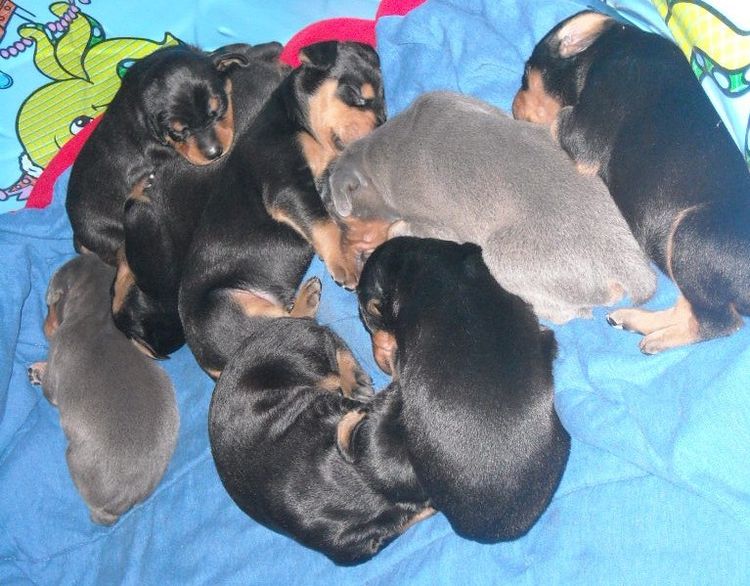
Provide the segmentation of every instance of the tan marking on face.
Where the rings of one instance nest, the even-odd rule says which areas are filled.
[[[233,144],[235,123],[234,118],[233,104],[232,85],[231,80],[227,79],[225,83],[225,91],[227,98],[227,108],[224,116],[215,122],[215,131],[217,139],[222,148],[223,152],[222,157],[228,153]]]
[[[671,280],[674,281],[674,278],[672,266],[674,246],[674,238],[677,230],[682,222],[688,215],[702,207],[701,205],[695,205],[682,210],[675,215],[671,224],[667,241],[666,260],[667,271]]]
[[[365,82],[361,87],[361,94],[364,99],[368,100],[372,99],[376,97],[376,93],[374,87],[369,82]]]
[[[393,222],[378,218],[374,218],[364,219],[353,216],[349,216],[341,221],[344,227],[344,237],[347,244],[360,252],[371,252],[381,244],[389,239],[389,229]]]
[[[336,144],[335,137],[345,146],[366,135],[376,127],[376,115],[370,110],[357,108],[345,104],[336,94],[338,87],[338,79],[328,79],[322,83],[308,101],[308,123],[314,143],[299,136],[303,154],[314,176],[318,177],[340,151],[340,146]]]
[[[124,253],[124,249],[120,249],[117,254],[118,261],[113,293],[112,304],[112,310],[113,314],[119,313],[125,301],[130,290],[135,284],[135,278],[129,266]]]
[[[57,308],[57,303],[54,303],[48,306],[48,311],[43,326],[43,331],[46,338],[50,339],[58,329],[60,324]]]
[[[393,334],[380,330],[372,333],[373,356],[380,369],[387,374],[395,376],[395,356],[397,348],[396,338]]]
[[[227,96],[227,109],[223,117],[215,122],[213,128],[217,141],[222,146],[222,155],[214,159],[209,159],[202,153],[194,136],[190,136],[183,141],[175,141],[170,136],[165,137],[166,142],[191,164],[200,166],[207,165],[223,157],[230,149],[233,143],[234,133],[234,119],[231,81],[228,79],[225,84],[225,92]],[[185,129],[185,125],[178,121],[169,123],[173,130],[180,132]],[[214,97],[209,99],[209,104],[218,106],[218,98]]]
[[[519,91],[513,100],[512,111],[514,118],[544,125],[552,126],[562,106],[559,101],[546,92],[541,72],[535,69],[530,69],[527,75],[527,83],[528,89]]]
[[[290,317],[310,318],[314,318],[319,307],[321,294],[321,283],[318,278],[314,277],[304,283],[296,297],[289,313]]]
[[[197,142],[194,137],[191,136],[183,141],[176,141],[169,137],[166,138],[167,143],[179,154],[189,162],[194,165],[202,166],[212,162],[203,155],[197,144]]]
[[[337,425],[336,436],[338,446],[344,451],[348,451],[350,447],[352,433],[358,424],[365,418],[366,414],[364,411],[348,411],[341,419]]]

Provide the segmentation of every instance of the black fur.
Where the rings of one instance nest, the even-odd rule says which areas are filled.
[[[228,362],[216,386],[210,406],[209,429],[212,453],[220,477],[228,493],[243,511],[257,521],[323,553],[338,564],[354,564],[366,561],[405,529],[414,516],[426,508],[426,500],[407,462],[372,462],[368,455],[354,463],[344,457],[337,446],[337,428],[343,416],[353,410],[366,409],[371,391],[368,378],[360,369],[358,385],[347,398],[338,390],[323,390],[319,382],[337,369],[336,354],[346,347],[334,333],[310,320],[279,318],[269,322],[264,330],[248,337]],[[365,443],[367,433],[361,425],[359,444]],[[384,395],[373,400],[379,403],[388,398]],[[396,449],[397,458],[403,458],[403,450]]]
[[[724,336],[735,331],[743,324],[738,314],[750,314],[750,174],[741,154],[677,45],[660,36],[611,19],[604,22],[602,30],[573,54],[565,54],[561,31],[574,19],[592,14],[582,12],[557,25],[538,43],[527,63],[521,91],[526,89],[531,71],[542,72],[544,91],[562,106],[555,124],[561,145],[575,161],[597,169],[642,248],[666,275],[671,277],[692,309],[697,325],[692,338],[682,343]],[[662,343],[647,344],[647,335],[640,347],[649,354],[670,346]],[[627,327],[612,315],[609,322]]]
[[[99,124],[77,158],[72,171],[66,205],[73,229],[76,247],[88,249],[113,266],[126,259],[136,279],[114,320],[120,329],[152,350],[156,356],[166,356],[185,342],[177,310],[177,292],[184,259],[194,229],[205,204],[207,193],[221,173],[231,144],[222,144],[222,137],[235,137],[245,130],[286,71],[277,60],[282,47],[276,42],[255,46],[236,44],[208,53],[183,45],[158,50],[133,65]],[[192,140],[203,159],[199,165],[180,155],[174,147]],[[132,198],[132,191],[151,174],[150,186],[143,191],[144,198]],[[221,125],[227,126],[223,135],[218,132]]]
[[[188,344],[202,367],[214,376],[222,370],[226,361],[246,336],[258,329],[262,331],[272,316],[248,316],[234,301],[232,295],[239,290],[266,300],[275,310],[292,308],[300,282],[312,258],[313,250],[305,237],[288,225],[271,218],[271,210],[285,210],[298,227],[305,227],[316,218],[329,218],[315,187],[313,174],[298,142],[309,127],[308,106],[313,94],[324,80],[335,79],[342,88],[344,74],[360,67],[366,67],[370,77],[380,76],[360,55],[376,55],[369,47],[335,42],[322,44],[332,50],[336,61],[324,65],[305,63],[290,74],[273,93],[250,128],[237,142],[224,167],[224,172],[213,187],[208,205],[195,233],[181,283],[179,309]],[[314,46],[303,51],[316,51]]]
[[[405,446],[420,482],[435,509],[444,513],[458,534],[482,542],[516,539],[527,532],[547,507],[563,473],[569,455],[570,439],[554,411],[552,365],[556,347],[552,331],[542,330],[529,305],[500,287],[486,268],[477,245],[399,236],[384,243],[373,252],[362,271],[358,292],[361,314],[376,343],[377,336],[385,332],[395,338],[396,346],[389,359],[395,382],[383,394],[394,393],[401,410],[394,428],[402,438],[395,443]],[[355,432],[351,445],[356,446],[359,432]]]

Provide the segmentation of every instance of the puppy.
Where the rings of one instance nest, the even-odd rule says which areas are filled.
[[[473,98],[444,91],[422,95],[405,111],[345,150],[320,183],[322,197],[332,215],[344,225],[349,243],[354,252],[366,256],[383,240],[401,234],[481,244],[489,270],[505,289],[526,299],[541,318],[561,323],[576,317],[591,317],[592,307],[615,303],[627,293],[636,303],[645,300],[655,290],[655,275],[600,180],[581,176],[545,131],[531,124],[518,122],[491,106]]]
[[[276,156],[274,170],[268,157],[263,174],[270,187],[264,191],[264,204],[273,218],[290,226],[311,244],[336,281],[348,288],[353,288],[356,283],[355,257],[343,255],[341,229],[328,215],[311,179],[317,179],[346,145],[366,135],[385,120],[383,89],[377,53],[365,44],[332,42],[314,44],[301,50],[299,57],[302,65],[280,91],[285,103],[272,104],[268,110],[277,110],[273,118],[284,125],[264,130],[265,140],[274,147],[268,151]],[[299,148],[310,172],[293,172],[299,168]],[[291,171],[293,182],[285,177]]]
[[[44,331],[49,340],[49,361],[36,363],[28,369],[32,384],[41,384],[46,398],[58,408],[62,427],[68,441],[66,457],[72,479],[90,511],[91,519],[96,523],[110,525],[131,508],[148,497],[162,478],[175,447],[180,422],[173,388],[165,372],[140,352],[113,324],[110,309],[109,287],[115,270],[93,255],[82,255],[71,260],[56,272],[50,282],[47,293],[48,315],[44,324]]]
[[[564,472],[571,443],[555,412],[552,367],[556,347],[552,331],[541,328],[529,305],[501,288],[489,272],[478,246],[430,239],[402,237],[393,239],[375,249],[365,265],[357,292],[363,321],[372,334],[374,355],[379,365],[398,382],[401,406],[399,420],[405,446],[417,476],[435,509],[444,513],[460,536],[484,542],[515,539],[526,533],[545,510]]]
[[[333,332],[308,320],[280,318],[270,321],[264,331],[248,336],[226,366],[213,393],[209,414],[209,437],[217,471],[229,495],[245,513],[273,530],[289,535],[304,545],[320,551],[339,564],[357,564],[371,557],[412,523],[433,513],[399,444],[392,446],[395,457],[372,462],[358,453],[383,453],[389,445],[377,443],[377,430],[368,433],[359,410],[366,409],[371,395],[370,381],[341,340]],[[355,423],[363,426],[355,453],[360,462],[354,463],[339,450],[349,450],[349,433]],[[376,448],[370,449],[367,441],[376,442]],[[378,412],[387,413],[388,409],[383,405]]]
[[[741,316],[750,314],[750,176],[744,160],[678,48],[668,40],[594,12],[583,12],[557,25],[536,46],[528,62],[513,108],[516,117],[550,126],[562,146],[582,172],[601,176],[644,251],[679,288],[679,297],[673,308],[654,312],[641,309],[619,309],[607,318],[612,325],[644,334],[639,347],[646,354],[731,334],[743,325]]]
[[[199,364],[216,379],[227,359],[254,328],[266,329],[268,320],[283,316],[314,317],[320,297],[320,282],[315,278],[296,291],[314,253],[308,238],[335,275],[343,264],[340,227],[328,216],[315,187],[314,175],[322,171],[343,145],[372,129],[382,118],[382,94],[376,54],[370,47],[354,43],[324,42],[301,50],[302,65],[287,76],[268,100],[251,126],[238,140],[214,189],[194,236],[180,286],[179,309],[187,341]],[[351,275],[350,268],[340,274]]]
[[[118,280],[113,292],[113,308],[116,324],[130,337],[140,342],[149,354],[163,358],[185,342],[177,310],[177,294],[182,264],[194,229],[205,205],[207,192],[219,176],[236,134],[245,131],[269,95],[288,70],[278,62],[281,44],[269,43],[254,47],[239,44],[226,47],[209,54],[184,45],[160,50],[136,63],[128,73],[103,118],[74,164],[66,203],[77,247],[95,252],[107,262],[118,266]]]

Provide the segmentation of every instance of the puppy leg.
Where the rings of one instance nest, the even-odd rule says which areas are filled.
[[[362,369],[351,352],[343,348],[339,348],[336,353],[337,362],[340,380],[340,388],[345,396],[353,399],[362,400],[367,400],[373,395],[372,384],[370,378]]]
[[[674,307],[665,310],[652,312],[641,309],[623,309],[612,313],[608,318],[610,325],[644,334],[644,337],[638,345],[644,354],[655,354],[664,350],[694,343],[703,340],[729,335],[741,327],[742,320],[734,308],[703,310],[695,311],[690,302],[684,297],[680,295]]]
[[[288,311],[289,315],[293,317],[304,317],[313,318],[316,316],[320,301],[322,285],[320,281],[317,277],[313,277],[304,283]]]
[[[323,390],[333,392],[341,392],[345,397],[361,401],[367,401],[372,397],[373,393],[371,379],[362,369],[348,349],[338,348],[336,352],[336,372],[326,376],[317,384]]]
[[[689,303],[681,296],[674,307],[658,311],[653,311],[637,308],[625,308],[614,311],[607,316],[607,322],[613,327],[646,335],[679,324],[688,314],[693,315]]]
[[[32,364],[30,366],[27,370],[28,377],[31,384],[35,386],[40,386],[43,382],[47,367],[47,361],[40,361]]]
[[[567,106],[562,108],[551,128],[551,133],[575,163],[577,171],[583,175],[590,176],[599,174],[602,169],[606,168],[609,149],[607,139],[597,133],[596,122],[588,122],[588,104],[583,93],[577,106]]]
[[[412,526],[419,522],[424,520],[428,518],[437,513],[437,510],[432,507],[426,507],[417,513],[409,519],[406,522],[402,527],[401,531],[404,532]]]
[[[317,201],[314,210],[304,210],[301,215],[305,217],[313,217],[318,218],[308,223],[297,220],[285,210],[279,207],[269,207],[269,213],[276,221],[288,225],[309,242],[317,254],[323,261],[335,281],[348,289],[355,289],[357,282],[357,267],[356,256],[350,247],[345,246],[344,234],[342,229],[328,216],[321,201]]]

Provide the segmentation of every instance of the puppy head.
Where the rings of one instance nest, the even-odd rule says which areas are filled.
[[[138,85],[135,95],[139,97],[138,114],[156,142],[170,146],[193,165],[205,165],[217,160],[232,147],[235,129],[231,82],[228,74],[233,67],[246,67],[254,57],[267,60],[265,46],[254,56],[249,46],[233,45],[208,53],[183,45],[159,50],[140,61],[128,73],[125,79]]]
[[[51,278],[46,293],[46,302],[48,309],[43,328],[46,337],[51,338],[67,316],[82,315],[100,310],[107,311],[109,306],[109,287],[114,275],[114,269],[92,254],[85,254],[73,258],[57,270]]]
[[[295,71],[295,94],[300,109],[301,123],[306,134],[313,138],[315,148],[301,137],[303,151],[314,176],[318,177],[345,146],[364,136],[385,121],[385,104],[379,59],[375,51],[367,45],[349,42],[328,41],[311,45],[302,49],[299,56],[302,65]]]
[[[551,125],[562,107],[575,103],[582,88],[593,56],[589,52],[597,40],[615,21],[611,17],[592,11],[586,11],[577,14],[558,24],[537,44],[525,66],[521,87],[513,100],[512,109],[514,118],[542,124]]]
[[[398,236],[390,239],[375,249],[365,264],[357,289],[360,310],[363,320],[370,331],[395,332],[402,312],[408,303],[429,284],[430,291],[436,294],[444,287],[454,287],[456,282],[461,282],[476,275],[480,271],[486,273],[487,269],[483,262],[481,247],[472,243],[460,244],[443,240],[405,236]]]

